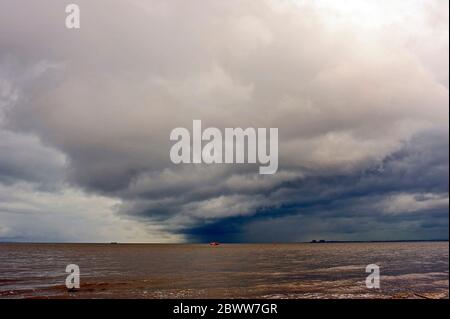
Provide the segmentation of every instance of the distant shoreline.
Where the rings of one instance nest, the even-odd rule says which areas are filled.
[[[221,242],[221,244],[236,245],[240,244],[251,245],[258,245],[267,244],[271,245],[278,244],[336,244],[359,243],[406,243],[429,242],[449,242],[449,239],[433,239],[429,240],[384,240],[362,241],[351,241],[329,240],[322,240],[299,242]],[[28,242],[0,241],[0,244],[46,244],[63,245],[67,244],[100,245],[208,245],[208,242],[196,243],[195,242],[189,243],[159,243],[131,242]]]
[[[326,240],[320,241],[322,240],[317,241],[303,242],[306,243],[316,244],[331,243],[392,243],[413,242],[447,242],[450,240],[448,239],[433,239],[431,240],[387,240],[361,241],[337,241],[339,240],[331,241]]]

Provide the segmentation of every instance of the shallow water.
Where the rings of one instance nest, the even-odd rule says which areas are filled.
[[[0,298],[45,298],[49,297],[64,298],[448,298],[449,280],[449,242],[415,242],[411,243],[264,244],[225,244],[218,246],[182,244],[171,245],[149,244],[0,244]],[[81,272],[81,288],[76,292],[68,292],[65,287],[66,269],[67,264],[78,264]],[[380,289],[368,289],[365,284],[366,274],[365,269],[368,264],[377,264],[381,269]]]

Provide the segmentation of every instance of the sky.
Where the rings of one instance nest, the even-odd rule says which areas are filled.
[[[56,1],[0,0],[0,241],[67,242],[295,242],[315,239],[340,240],[449,239],[449,5],[447,0],[345,0],[210,0],[96,0]],[[274,127],[279,129],[279,168],[275,175],[260,175],[253,164],[173,164],[170,160],[170,131],[177,127],[191,128],[193,119],[200,119],[205,127]],[[81,9],[81,29],[65,28],[65,5],[76,2]]]

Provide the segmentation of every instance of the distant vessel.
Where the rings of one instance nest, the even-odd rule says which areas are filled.
[[[210,244],[208,245],[212,246],[216,246],[221,245],[217,242],[210,242]]]

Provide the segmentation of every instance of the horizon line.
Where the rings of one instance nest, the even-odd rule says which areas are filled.
[[[249,244],[253,245],[264,244],[316,244],[339,243],[390,243],[413,242],[449,242],[449,238],[445,239],[421,239],[399,240],[325,240],[289,242],[279,242],[275,241],[269,242],[217,242],[223,244]],[[212,242],[172,242],[174,243],[166,242],[117,242],[113,241],[107,242],[74,242],[30,241],[0,241],[0,244],[104,244],[113,245],[117,244],[126,245],[136,245],[140,244],[145,245],[145,244],[150,245],[196,245],[210,244]]]

